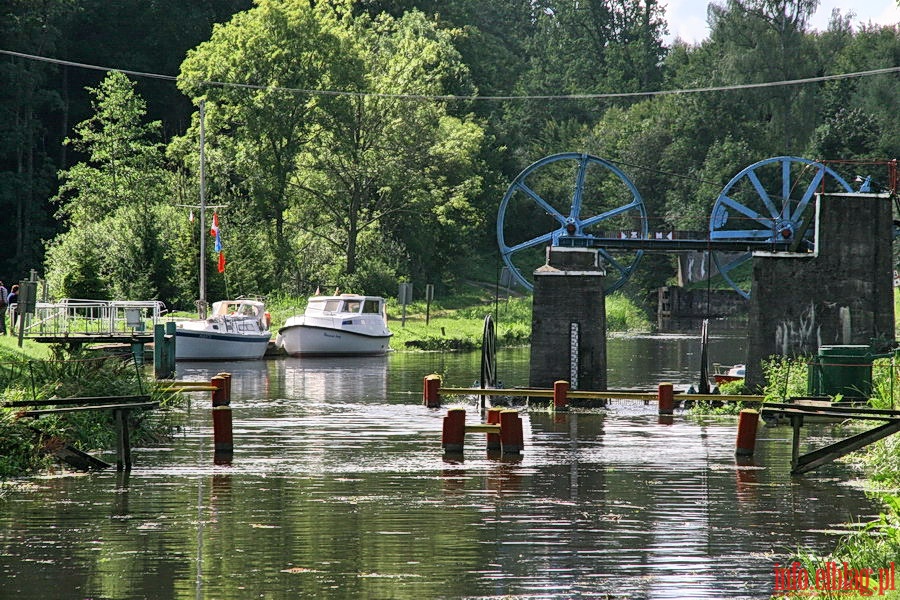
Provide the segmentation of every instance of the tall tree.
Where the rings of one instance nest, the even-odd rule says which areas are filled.
[[[56,238],[50,248],[47,273],[56,294],[71,296],[73,292],[93,294],[87,297],[106,297],[144,300],[173,294],[170,281],[171,263],[167,258],[169,239],[162,231],[165,220],[157,209],[165,204],[171,189],[171,179],[164,165],[163,147],[159,139],[159,121],[145,122],[146,108],[143,99],[134,92],[134,83],[121,73],[113,71],[97,88],[91,89],[95,114],[75,128],[76,135],[69,142],[88,158],[59,173],[62,181],[56,201],[60,206],[59,213],[71,230]]]
[[[273,251],[273,281],[287,279],[288,259],[293,256],[285,231],[285,214],[291,199],[290,183],[298,155],[309,141],[319,104],[329,99],[302,90],[344,89],[347,56],[341,52],[341,42],[329,7],[306,0],[260,0],[255,8],[237,15],[227,24],[216,27],[211,38],[190,52],[181,69],[179,87],[198,104],[204,98],[207,102],[207,132],[210,145],[210,197],[241,202],[240,210],[248,211],[265,231]],[[187,161],[196,164],[197,148],[186,148],[183,140],[181,153]],[[195,128],[187,137],[195,144],[199,137]]]

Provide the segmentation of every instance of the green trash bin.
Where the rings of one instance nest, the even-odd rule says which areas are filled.
[[[873,356],[870,345],[843,345],[841,346],[822,346],[808,368],[808,393],[813,396],[832,396],[841,395],[844,399],[867,400],[872,394],[872,364]]]

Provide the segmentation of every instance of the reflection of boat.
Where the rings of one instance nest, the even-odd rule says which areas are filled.
[[[744,364],[738,364],[731,366],[721,365],[717,363],[713,363],[713,372],[711,376],[714,383],[718,385],[732,381],[741,380],[745,378],[745,372],[746,368]]]
[[[262,358],[267,349],[271,334],[268,330],[269,318],[261,301],[247,299],[237,299],[217,302],[213,304],[211,317],[205,319],[196,319],[176,322],[176,360],[253,360]]]
[[[383,298],[375,296],[366,296],[351,294],[344,294],[336,296],[312,296],[303,315],[290,317],[279,330],[275,344],[291,356],[308,356],[312,355],[327,356],[377,355],[389,352],[389,341],[392,334],[388,328]]]

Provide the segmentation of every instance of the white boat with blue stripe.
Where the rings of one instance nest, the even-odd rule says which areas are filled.
[[[176,361],[208,361],[257,360],[264,357],[273,332],[269,331],[270,317],[266,310],[263,302],[253,299],[238,299],[215,302],[212,307],[212,314],[206,319],[195,319],[176,322]]]
[[[275,344],[290,356],[352,356],[381,355],[390,351],[389,341],[392,334],[388,327],[383,297],[351,294],[342,294],[333,296],[314,296],[309,299],[304,314],[290,317],[278,331]]]

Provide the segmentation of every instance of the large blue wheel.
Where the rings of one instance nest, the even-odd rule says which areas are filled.
[[[817,192],[853,192],[851,186],[833,170],[823,164],[803,158],[783,156],[763,160],[748,166],[732,178],[719,194],[712,211],[709,226],[710,240],[748,240],[768,242],[792,242],[793,249],[799,252],[812,250],[814,242],[814,229],[811,225],[814,217],[814,197]],[[744,289],[736,282],[735,277],[742,265],[748,265],[753,253],[713,252],[713,259],[719,272],[729,285],[745,298],[749,298],[750,292]]]
[[[533,271],[546,263],[546,247],[560,245],[560,239],[572,246],[590,246],[590,238],[627,236],[636,239],[648,239],[647,215],[642,198],[630,179],[611,162],[583,153],[561,153],[538,160],[520,173],[510,185],[500,205],[497,224],[497,235],[501,257],[515,279],[529,290],[533,288]],[[606,264],[608,279],[607,292],[619,289],[638,266],[643,251],[626,250],[613,252],[607,249],[597,248]]]

